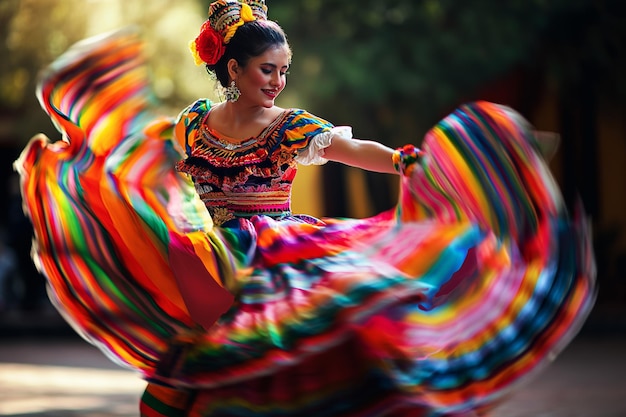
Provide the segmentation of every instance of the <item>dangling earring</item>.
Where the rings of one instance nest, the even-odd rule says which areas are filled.
[[[241,94],[241,92],[236,85],[235,81],[233,80],[230,85],[230,86],[224,88],[224,95],[226,100],[230,102],[236,102],[239,98]]]

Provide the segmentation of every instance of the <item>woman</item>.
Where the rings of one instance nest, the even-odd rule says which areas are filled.
[[[349,129],[332,127],[328,122],[301,110],[287,110],[277,107],[274,102],[286,85],[286,77],[291,60],[291,52],[282,29],[274,22],[266,20],[264,4],[252,2],[252,7],[245,3],[216,2],[211,5],[208,21],[203,25],[200,35],[190,44],[196,63],[206,65],[208,71],[215,75],[225,92],[227,100],[213,107],[206,99],[199,100],[183,113],[176,135],[189,155],[200,135],[209,135],[221,152],[225,148],[232,153],[231,158],[246,158],[255,153],[277,152],[275,148],[267,148],[265,141],[270,140],[285,149],[281,150],[290,171],[297,168],[293,157],[301,163],[321,163],[332,160],[378,172],[395,173],[392,163],[393,150],[373,141],[353,140]],[[241,194],[241,178],[232,178],[231,183],[223,184],[220,172],[214,182],[202,187],[204,181],[196,182],[196,189],[211,188],[211,196],[204,199],[215,222],[219,225],[226,220],[241,216],[246,212],[250,215],[262,213],[276,217],[290,214],[289,199],[289,188],[292,178],[282,178],[280,186],[267,184],[267,193],[284,192],[278,201],[269,196],[275,206],[265,211],[254,208],[232,207],[232,199]],[[306,141],[301,138],[290,143],[278,136],[297,129],[293,125],[302,125],[306,123]],[[192,162],[180,164],[183,171],[193,171]],[[288,172],[275,173],[271,176],[278,177],[292,175]],[[288,146],[294,155],[286,155]],[[203,153],[211,153],[212,149],[203,149]],[[257,170],[256,174],[262,177],[267,176]],[[283,171],[287,168],[278,166],[276,170]],[[221,161],[222,166],[232,163]],[[238,190],[231,192],[224,187]],[[198,170],[207,171],[199,165]],[[237,170],[240,175],[244,168]],[[211,166],[213,172],[218,167]],[[215,194],[218,189],[223,194]]]
[[[141,403],[142,416],[369,416],[476,415],[496,406],[514,387],[548,363],[575,335],[593,303],[594,273],[589,241],[584,229],[570,221],[526,122],[512,110],[490,103],[472,103],[458,109],[426,134],[422,152],[411,146],[394,151],[378,143],[353,139],[348,127],[338,127],[303,110],[279,108],[273,103],[284,87],[292,54],[280,26],[268,20],[263,2],[221,0],[211,4],[208,18],[191,47],[198,63],[204,63],[225,89],[226,102],[215,104],[200,98],[175,119],[156,118],[149,103],[145,70],[135,35],[122,33],[78,45],[49,68],[38,91],[43,105],[66,139],[52,144],[40,136],[31,142],[16,165],[23,177],[23,193],[36,233],[36,261],[47,276],[56,305],[83,336],[119,362],[139,371],[149,384]],[[367,219],[319,219],[291,213],[289,198],[298,163],[323,163],[329,159],[375,171],[401,174],[401,196],[395,209]]]

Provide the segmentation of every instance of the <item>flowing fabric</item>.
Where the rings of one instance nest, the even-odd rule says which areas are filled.
[[[470,103],[459,108],[427,132],[418,161],[402,169],[400,197],[396,208],[368,219],[325,219],[317,224],[265,216],[252,216],[240,228],[216,227],[188,178],[174,170],[182,151],[172,139],[174,119],[157,117],[138,36],[130,32],[120,32],[78,44],[45,70],[38,92],[41,104],[64,137],[54,142],[42,136],[33,138],[15,165],[21,176],[25,209],[35,229],[34,259],[49,282],[51,299],[77,331],[118,363],[138,371],[151,384],[142,403],[142,415],[237,416],[260,415],[373,416],[418,409],[414,415],[457,415],[490,407],[550,362],[576,334],[594,303],[595,271],[588,230],[583,221],[570,219],[528,124],[511,109],[487,102]]]

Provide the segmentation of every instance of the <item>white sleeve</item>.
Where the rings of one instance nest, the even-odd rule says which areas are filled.
[[[303,165],[322,165],[328,162],[328,160],[324,158],[325,149],[331,145],[332,138],[336,135],[346,139],[353,139],[352,130],[351,126],[336,126],[327,131],[318,134],[310,139],[309,145],[306,148],[299,152],[295,159],[299,163]]]

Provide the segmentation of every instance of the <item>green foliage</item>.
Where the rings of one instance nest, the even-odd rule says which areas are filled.
[[[1,0],[0,5],[0,53],[3,58],[0,62],[0,117],[8,121],[0,134],[0,142],[9,143],[24,143],[34,134],[40,131],[53,131],[50,121],[42,112],[35,96],[35,88],[38,75],[42,68],[62,52],[84,32],[84,17],[80,12],[72,7],[77,0],[68,0],[62,3],[15,0]],[[69,21],[63,20],[63,13],[73,13],[73,19]]]
[[[553,13],[562,2],[517,1],[497,2],[490,0],[459,1],[415,0],[341,2],[326,0],[291,2],[276,0],[271,2],[271,17],[276,18],[287,31],[296,53],[296,59],[310,60],[312,56],[324,63],[317,74],[306,74],[316,78],[316,91],[330,95],[348,91],[360,100],[373,101],[384,100],[395,95],[414,97],[426,93],[444,101],[451,100],[452,90],[462,89],[490,78],[524,59],[535,44],[537,34],[545,28],[548,14]],[[432,93],[433,86],[449,85]]]
[[[271,19],[279,21],[287,33],[295,55],[288,87],[279,104],[307,108],[336,123],[353,125],[357,135],[374,138],[395,145],[417,141],[426,129],[460,100],[471,96],[482,86],[516,68],[530,68],[549,75],[564,88],[582,82],[583,72],[591,67],[599,83],[619,98],[626,95],[625,23],[621,0],[362,0],[357,2],[333,0],[267,0]],[[0,64],[0,112],[21,114],[12,125],[11,134],[27,140],[36,125],[38,130],[48,124],[35,99],[34,90],[37,73],[71,44],[86,35],[94,24],[102,23],[94,13],[94,6],[81,0],[52,0],[44,2],[16,0],[1,0],[0,5],[0,31],[4,40],[0,47],[5,59]],[[120,0],[99,4],[101,12],[118,10],[120,23],[137,25],[142,28],[152,57],[151,62],[160,98],[171,108],[178,108],[193,97],[211,95],[211,84],[201,70],[191,67],[186,47],[204,18],[210,0],[182,0],[173,5],[164,0]]]
[[[294,60],[289,88],[295,88],[303,101],[331,116],[351,120],[352,124],[372,127],[375,134],[390,134],[389,143],[404,141],[403,133],[395,127],[400,125],[421,130],[426,128],[461,98],[470,95],[481,86],[501,76],[514,68],[553,69],[555,79],[576,70],[582,54],[595,55],[591,60],[613,62],[610,51],[597,45],[614,42],[621,35],[624,25],[619,26],[610,7],[618,7],[619,0],[596,1],[590,0],[419,0],[339,2],[335,0],[311,0],[296,2],[285,0],[270,0],[270,19],[277,20],[286,31],[294,51]],[[601,25],[602,19],[614,21],[608,27]]]

